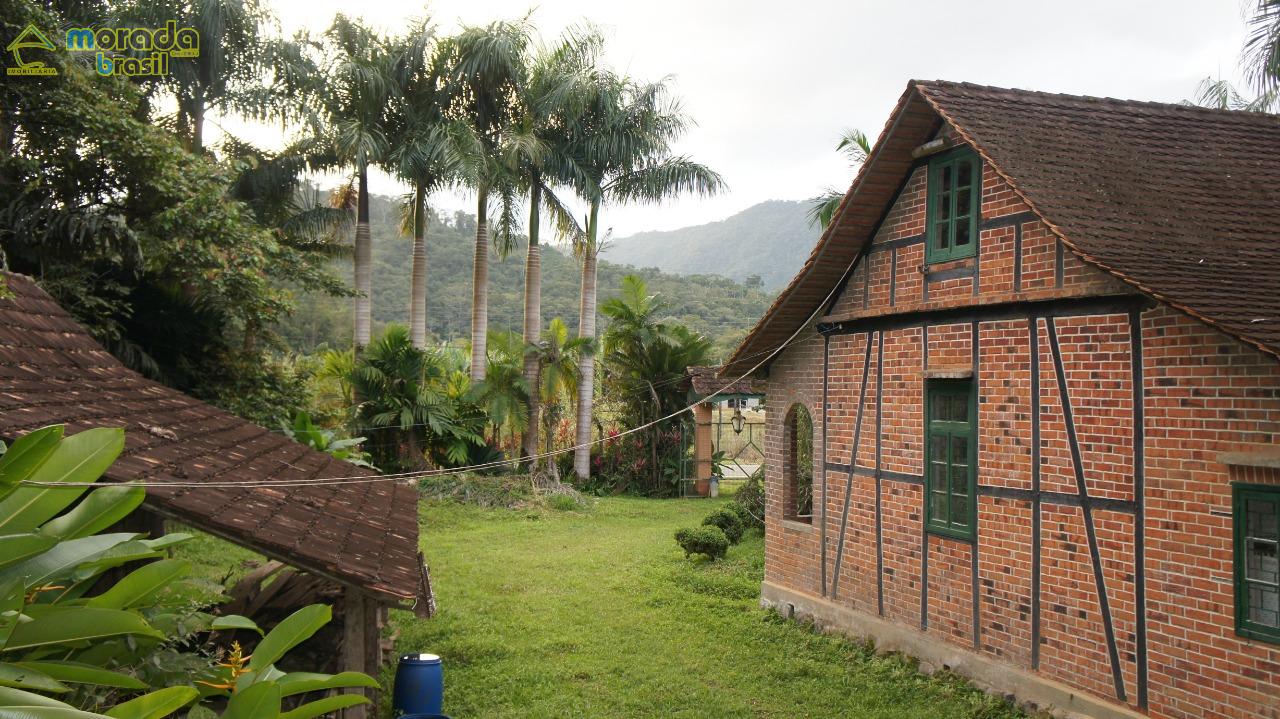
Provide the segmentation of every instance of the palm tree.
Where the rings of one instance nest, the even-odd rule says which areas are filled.
[[[523,375],[524,358],[534,351],[528,351],[519,334],[511,332],[491,332],[488,344],[488,360],[485,380],[473,386],[472,395],[485,412],[491,427],[493,435],[499,445],[513,444],[527,429],[530,418],[527,409],[530,386]]]
[[[603,36],[592,28],[568,30],[556,46],[540,54],[533,62],[522,107],[523,113],[503,137],[503,148],[509,166],[528,196],[529,217],[525,275],[523,332],[526,345],[537,345],[541,340],[541,211],[545,208],[561,237],[573,244],[582,231],[572,213],[557,196],[554,185],[572,183],[575,168],[567,150],[563,128],[570,126],[582,108],[603,43]],[[541,407],[539,385],[538,353],[527,353],[523,373],[530,388],[528,409],[529,423],[523,439],[522,453],[527,457],[537,453]]]
[[[320,99],[329,137],[339,162],[354,169],[357,179],[357,213],[354,254],[354,281],[355,289],[354,344],[358,349],[370,343],[372,327],[372,243],[370,231],[368,184],[368,167],[384,158],[388,148],[386,107],[398,92],[396,85],[397,55],[386,41],[360,22],[338,14],[326,35],[331,59],[325,74],[326,78]]]
[[[442,41],[439,52],[449,115],[467,120],[471,130],[469,142],[459,143],[469,148],[460,153],[466,175],[477,192],[476,233],[473,266],[471,379],[476,383],[484,378],[487,358],[489,206],[490,193],[496,191],[503,199],[502,219],[494,239],[500,256],[510,250],[515,222],[511,212],[515,188],[501,161],[499,147],[502,134],[520,113],[519,103],[528,75],[528,51],[533,31],[527,18],[516,21],[498,21],[484,27],[466,27],[457,35]]]
[[[540,371],[538,387],[545,410],[542,414],[543,449],[548,452],[552,449],[556,426],[559,421],[562,405],[571,401],[580,388],[582,361],[591,355],[594,342],[591,338],[581,337],[571,338],[568,328],[560,318],[554,318],[536,348]],[[547,483],[558,484],[560,480],[555,459],[551,457],[545,457],[542,470],[535,469],[534,475],[543,477]]]
[[[670,96],[666,80],[641,85],[606,71],[598,71],[583,111],[568,132],[569,154],[577,171],[573,187],[590,204],[584,234],[574,250],[582,262],[579,337],[594,339],[596,319],[596,258],[603,244],[599,231],[599,213],[604,202],[659,202],[685,192],[707,197],[725,188],[721,175],[685,156],[672,156],[670,146],[691,124]],[[594,383],[594,357],[590,354],[583,356],[577,408],[574,470],[582,480],[589,478],[591,429]]]
[[[1244,56],[1245,74],[1260,96],[1269,96],[1274,103],[1277,91],[1280,91],[1280,0],[1257,0],[1257,5],[1253,15],[1249,20],[1250,31],[1245,45]]]
[[[845,193],[829,186],[821,195],[811,200],[811,206],[807,216],[811,225],[817,225],[825,229],[830,223]],[[842,135],[836,147],[837,151],[845,154],[852,169],[860,166],[866,159],[870,152],[868,137],[860,130],[848,129]]]
[[[427,198],[430,193],[449,184],[458,173],[458,159],[453,147],[449,122],[444,116],[447,98],[440,84],[441,73],[433,47],[434,31],[427,21],[422,21],[397,43],[401,66],[399,77],[401,96],[394,106],[390,122],[393,148],[389,157],[391,170],[413,186],[412,198],[406,208],[402,231],[413,236],[410,305],[409,309],[411,340],[415,347],[425,350],[427,339]]]
[[[125,5],[122,19],[144,26],[159,26],[176,19],[178,26],[194,28],[199,33],[200,51],[195,59],[170,64],[170,73],[157,81],[176,101],[176,131],[193,153],[204,152],[204,125],[209,112],[224,112],[255,120],[283,120],[300,118],[304,105],[297,98],[307,93],[317,80],[317,69],[305,52],[305,38],[290,40],[279,37],[278,19],[261,0],[198,0],[180,4],[169,0],[143,0]]]
[[[605,377],[613,395],[622,397],[627,421],[637,424],[658,420],[679,410],[684,400],[683,380],[689,366],[707,364],[711,355],[711,341],[681,325],[668,323],[661,318],[668,306],[655,295],[650,295],[644,281],[635,275],[624,276],[620,295],[603,303],[600,310],[610,323],[603,337]],[[661,465],[658,460],[660,439],[664,426],[656,423],[650,434],[650,488],[658,491]]]

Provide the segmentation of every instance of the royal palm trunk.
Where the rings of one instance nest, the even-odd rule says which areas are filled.
[[[593,351],[586,351],[580,361],[581,377],[579,381],[574,460],[574,470],[581,481],[590,478],[590,447],[592,422],[595,359]],[[599,200],[593,200],[588,220],[587,239],[583,254],[583,264],[581,290],[579,336],[594,339],[596,332],[596,285],[597,223],[599,208]]]
[[[487,287],[488,281],[488,230],[487,207],[488,186],[481,185],[478,190],[477,216],[473,269],[472,346],[470,376],[472,383],[484,380],[487,367],[487,341],[488,307]]]
[[[427,257],[426,234],[426,189],[423,182],[416,183],[413,211],[414,215],[413,230],[414,234],[411,282],[411,296],[409,312],[410,320],[411,340],[414,347],[420,349],[426,349],[427,331],[426,304],[427,298]]]
[[[371,337],[372,259],[367,172],[367,166],[362,164],[359,170],[357,210],[357,221],[355,235],[354,260],[354,281],[357,294],[355,298],[354,335],[354,343],[358,351],[369,344]]]
[[[539,241],[540,218],[539,207],[541,196],[540,178],[535,175],[531,184],[530,199],[529,236],[525,275],[524,340],[526,348],[537,345],[540,341],[541,320],[541,249]],[[524,358],[524,377],[528,386],[528,424],[523,436],[522,451],[525,457],[537,455],[541,411],[540,390],[540,370],[538,354],[529,350]]]

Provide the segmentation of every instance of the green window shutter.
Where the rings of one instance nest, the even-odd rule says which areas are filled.
[[[1233,509],[1235,549],[1234,564],[1236,599],[1236,630],[1239,635],[1280,644],[1280,486],[1247,484],[1234,484],[1233,489]]]
[[[929,531],[960,539],[972,540],[976,521],[976,405],[972,382],[968,380],[933,380],[926,384],[926,432],[925,455],[926,525]]]
[[[931,263],[948,261],[974,255],[977,241],[981,188],[981,165],[976,155],[969,149],[963,147],[937,156],[931,160],[928,167],[926,209],[927,228],[926,233],[926,261]]]

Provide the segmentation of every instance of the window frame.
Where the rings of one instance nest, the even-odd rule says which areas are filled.
[[[962,146],[929,158],[926,194],[926,240],[925,247],[926,263],[940,263],[974,256],[977,250],[982,188],[982,164],[977,154],[968,146]],[[973,163],[974,173],[968,216],[970,242],[963,249],[957,249],[955,242],[958,193],[954,191],[955,185],[955,169],[959,161],[967,157]],[[952,189],[947,227],[949,246],[945,249],[937,247],[936,209],[941,174],[944,170],[952,174]]]
[[[786,455],[784,458],[783,519],[787,521],[813,525],[816,506],[814,467],[816,437],[813,421],[813,415],[805,403],[797,401],[793,403],[784,416],[783,438]],[[807,474],[809,490],[809,514],[800,514],[798,503],[802,466]],[[809,462],[805,463],[800,462],[800,412],[804,413],[808,427]]]
[[[1257,624],[1248,620],[1248,582],[1246,578],[1247,563],[1245,543],[1245,525],[1246,521],[1245,502],[1250,499],[1259,499],[1274,503],[1280,514],[1280,484],[1232,483],[1233,568],[1235,631],[1238,636],[1280,644],[1280,626],[1274,627]],[[1278,552],[1280,552],[1280,537],[1278,537]]]
[[[971,379],[926,379],[924,411],[925,435],[922,453],[924,469],[924,507],[925,527],[927,532],[965,541],[976,540],[977,508],[977,408],[976,383]],[[933,476],[930,452],[934,433],[943,430],[947,437],[966,436],[968,451],[967,464],[968,470],[967,495],[969,499],[968,508],[967,526],[961,528],[949,519],[941,523],[936,521],[932,511]],[[944,420],[932,420],[932,408],[937,394],[962,395],[967,399],[969,421],[963,435],[954,428],[934,427],[935,423],[953,425],[960,423]],[[950,459],[945,490],[949,509],[951,503],[950,474]]]

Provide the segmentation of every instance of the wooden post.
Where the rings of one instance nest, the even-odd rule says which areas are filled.
[[[340,670],[362,672],[375,675],[377,667],[370,667],[368,663],[368,647],[367,604],[372,604],[355,588],[347,587],[344,595],[343,610],[343,637]],[[376,707],[374,712],[369,711],[370,705],[361,705],[343,710],[342,715],[343,719],[366,719],[376,714]]]
[[[695,450],[695,480],[708,480],[712,477],[713,465],[712,457],[714,449],[712,435],[712,404],[708,402],[698,403],[694,408],[695,430],[694,436]]]

